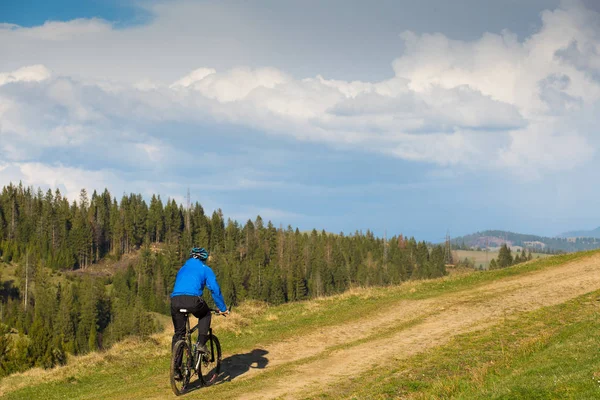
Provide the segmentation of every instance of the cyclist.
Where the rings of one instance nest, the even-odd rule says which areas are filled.
[[[205,286],[209,288],[213,299],[220,313],[228,316],[229,312],[226,306],[218,283],[215,275],[211,268],[205,264],[209,256],[208,251],[203,248],[193,247],[190,252],[190,257],[177,273],[175,284],[171,297],[171,312],[174,328],[174,334],[172,340],[172,349],[177,341],[184,338],[186,329],[186,319],[184,313],[180,313],[180,309],[185,309],[199,319],[198,324],[198,347],[200,351],[206,352],[205,344],[208,339],[208,333],[211,321],[211,311],[202,296]]]

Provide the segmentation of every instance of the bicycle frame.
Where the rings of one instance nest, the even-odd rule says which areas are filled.
[[[190,314],[186,312],[186,332],[185,337],[187,342],[190,349],[196,349],[192,345],[192,335],[198,328],[198,323],[192,328],[190,330]],[[212,364],[215,360],[214,349],[214,343],[212,339],[212,327],[209,327],[208,334],[208,338],[207,342],[210,342],[210,354],[211,358],[210,361]],[[197,373],[200,358],[195,350],[192,353],[194,369],[193,373]],[[216,310],[211,309],[210,312],[217,313]]]

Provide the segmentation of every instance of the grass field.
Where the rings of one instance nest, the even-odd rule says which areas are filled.
[[[492,259],[498,259],[498,251],[489,251],[463,250],[453,250],[452,253],[455,262],[458,260],[463,260],[467,258],[472,261],[475,267],[478,268],[481,266],[487,270]],[[533,259],[544,258],[549,256],[548,254],[538,253],[532,253]],[[516,254],[513,252],[513,258]]]
[[[588,252],[551,257],[501,270],[480,272],[421,282],[409,282],[395,287],[355,289],[341,295],[274,307],[254,301],[241,305],[229,319],[215,319],[214,328],[225,348],[224,373],[220,384],[189,393],[185,398],[195,399],[264,398],[380,399],[485,398],[509,399],[600,398],[600,360],[596,355],[600,343],[599,292],[586,288],[599,288],[600,252]],[[0,395],[7,399],[122,399],[173,398],[168,381],[170,318],[160,316],[168,330],[147,339],[130,339],[104,352],[72,358],[67,366],[47,371],[36,369],[4,378],[0,383]],[[523,299],[514,288],[524,287],[527,293],[548,286],[548,282],[564,283],[561,294],[570,300],[542,307],[517,302]],[[514,310],[498,308],[501,316],[492,320],[475,320],[477,329],[443,330],[448,324],[477,313],[468,310],[485,310],[508,301],[516,301]],[[576,274],[588,274],[567,287],[570,264]],[[440,335],[427,337],[437,319]],[[541,292],[534,302],[541,304],[548,300],[546,292]],[[338,378],[354,368],[352,377]],[[414,342],[397,341],[406,336],[409,340],[415,334]],[[337,365],[341,375],[328,371]],[[570,296],[575,287],[582,294]],[[311,381],[326,378],[315,386]],[[431,343],[414,351],[421,343]],[[584,280],[589,286],[579,288]],[[552,296],[560,294],[550,288]],[[261,371],[260,362],[267,365]]]

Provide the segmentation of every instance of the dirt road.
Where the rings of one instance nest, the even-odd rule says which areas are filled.
[[[248,391],[236,397],[243,399],[296,398],[310,397],[341,380],[350,378],[389,360],[405,358],[447,342],[453,336],[486,327],[514,314],[560,303],[600,288],[600,255],[595,255],[556,267],[500,280],[477,288],[430,299],[398,302],[389,312],[361,316],[356,322],[321,329],[308,335],[263,347],[269,362],[261,368],[246,368],[247,372],[233,377],[234,381],[251,381],[263,373],[281,368],[281,373],[257,386],[248,382]],[[239,366],[231,364],[224,367],[234,370]],[[213,393],[218,397],[219,389]]]

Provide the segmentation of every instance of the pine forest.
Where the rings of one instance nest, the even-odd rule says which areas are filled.
[[[407,280],[438,277],[446,274],[444,248],[399,235],[386,239],[377,237],[370,231],[349,234],[308,231],[274,225],[259,216],[242,224],[225,217],[219,209],[207,215],[199,203],[184,206],[171,199],[164,201],[154,194],[148,202],[139,194],[124,195],[119,201],[107,191],[89,194],[82,189],[78,199],[70,201],[57,190],[46,190],[11,184],[2,188],[0,197],[0,376],[35,366],[48,367],[64,363],[68,354],[81,354],[105,348],[129,335],[146,336],[159,329],[149,313],[154,312],[169,315],[169,296],[178,270],[194,246],[205,247],[211,254],[209,265],[215,271],[228,306],[250,299],[277,304],[339,293],[353,286],[393,285]],[[130,259],[110,275],[96,273],[95,266],[117,262]]]

